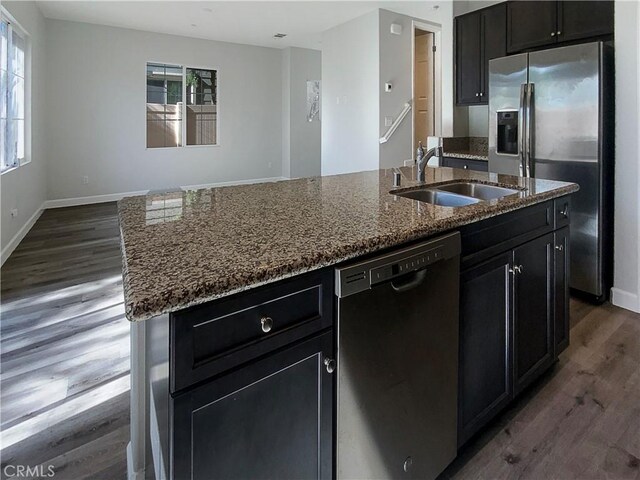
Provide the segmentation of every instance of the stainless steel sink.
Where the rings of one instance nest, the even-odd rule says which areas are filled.
[[[444,191],[440,191],[433,189],[421,188],[397,193],[396,195],[436,205],[448,207],[460,207],[469,205],[479,203],[479,199]]]
[[[439,191],[448,192],[487,201],[492,200],[519,193],[519,190],[473,182],[457,182],[440,186],[430,187]]]

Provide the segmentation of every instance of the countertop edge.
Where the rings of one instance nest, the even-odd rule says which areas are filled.
[[[400,242],[392,236],[368,239],[363,243],[374,243],[370,246],[354,245],[346,247],[350,252],[341,254],[327,260],[318,259],[316,263],[309,264],[303,267],[290,266],[291,270],[285,273],[281,273],[270,276],[269,272],[264,273],[264,278],[254,280],[249,278],[246,284],[241,287],[224,290],[173,306],[156,309],[149,309],[146,305],[152,298],[135,301],[131,298],[130,287],[127,280],[127,264],[125,252],[124,237],[121,232],[121,247],[123,267],[123,288],[125,300],[125,315],[130,322],[144,321],[160,315],[171,313],[202,304],[299,275],[327,267],[334,266],[346,261],[371,253],[429,237],[473,223],[561,197],[579,191],[579,185],[571,184],[535,196],[522,199],[519,203],[506,206],[478,214],[468,216],[458,220],[437,223],[431,228],[416,229],[413,233],[408,231]],[[281,265],[273,270],[280,271],[289,267],[286,265]],[[312,259],[298,259],[297,263],[303,264]]]

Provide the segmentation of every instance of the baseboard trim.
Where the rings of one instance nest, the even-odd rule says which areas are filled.
[[[54,208],[58,208],[83,205],[117,201],[126,197],[144,195],[148,193],[147,189],[142,191],[126,192],[121,193],[100,195],[81,197],[47,200],[44,205],[46,209]]]
[[[132,452],[132,446],[130,441],[126,446],[127,468],[127,480],[144,480],[145,476],[145,470],[133,471]]]
[[[206,184],[200,184],[181,186],[179,187],[183,190],[193,190],[213,188],[227,186],[252,184],[274,182],[290,179],[286,177],[266,177],[262,178],[243,180],[231,181],[210,183]]]
[[[616,306],[630,310],[635,312],[640,313],[640,303],[638,295],[616,288],[611,288],[611,303]]]
[[[44,202],[34,213],[0,252],[0,266],[4,264],[11,254],[27,234],[44,211],[46,202]]]

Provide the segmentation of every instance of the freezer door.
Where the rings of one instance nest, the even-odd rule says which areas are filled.
[[[521,54],[490,60],[489,65],[489,172],[517,175],[522,175],[523,149],[524,133],[523,90],[522,86],[527,84],[527,64],[528,54]]]
[[[529,82],[534,85],[534,92],[529,146],[534,177],[579,183],[581,189],[572,198],[571,243],[571,287],[598,296],[603,294],[601,284],[601,239],[602,221],[599,209],[601,199],[600,122],[601,112],[600,89],[601,43],[597,42],[536,52],[529,54]]]

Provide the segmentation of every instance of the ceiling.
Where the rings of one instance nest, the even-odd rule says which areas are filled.
[[[445,2],[426,1],[206,1],[40,1],[36,3],[46,18],[90,23],[214,40],[279,48],[291,46],[321,49],[321,32],[378,8],[387,9],[424,19],[438,20],[438,5]],[[287,37],[280,39],[272,38],[275,33],[286,33]]]

